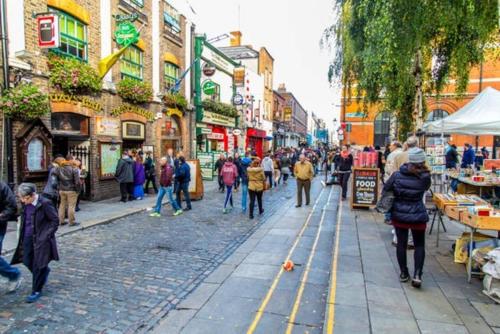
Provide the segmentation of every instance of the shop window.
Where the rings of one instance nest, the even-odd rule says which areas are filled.
[[[87,26],[76,18],[61,11],[50,9],[50,11],[57,13],[59,17],[60,43],[60,47],[51,51],[66,56],[77,58],[83,61],[87,61],[87,50],[88,46],[87,35]]]
[[[51,118],[51,123],[52,133],[56,135],[84,137],[89,137],[89,118],[85,116],[77,114],[71,113],[52,113]]]
[[[123,0],[127,3],[133,6],[136,6],[141,8],[144,7],[144,0]]]
[[[173,63],[165,62],[164,67],[164,71],[165,87],[168,91],[169,90],[173,87],[174,87],[179,77],[179,67]]]
[[[441,109],[435,109],[429,113],[426,120],[427,122],[431,122],[442,119],[448,116],[450,114],[446,111]]]
[[[181,31],[180,20],[180,15],[178,11],[172,6],[169,3],[165,2],[164,5],[164,21],[166,30],[173,34],[177,36],[180,36]]]
[[[143,66],[144,68],[143,59],[143,52],[135,46],[129,46],[122,56],[121,61],[121,70],[122,78],[126,77],[130,77],[139,80],[143,81]]]

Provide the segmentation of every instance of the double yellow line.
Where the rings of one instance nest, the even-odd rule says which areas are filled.
[[[284,271],[282,265],[280,269],[272,284],[255,315],[254,319],[248,329],[246,334],[253,334],[255,331],[269,302],[275,290]],[[300,240],[308,225],[319,201],[325,189],[322,189],[313,207],[300,231],[295,240],[285,260],[286,263],[291,257]]]

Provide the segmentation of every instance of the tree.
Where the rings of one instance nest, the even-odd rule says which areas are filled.
[[[466,90],[471,68],[477,65],[483,60],[485,46],[498,40],[498,0],[335,0],[336,21],[324,31],[323,42],[335,48],[336,52],[329,70],[329,81],[341,83],[346,89],[349,96],[353,93],[353,87],[358,97],[362,97],[364,108],[369,104],[381,103],[385,109],[396,114],[400,127],[400,138],[421,127],[425,114],[425,95],[431,93],[439,94],[452,77],[455,81],[456,91],[460,95]]]

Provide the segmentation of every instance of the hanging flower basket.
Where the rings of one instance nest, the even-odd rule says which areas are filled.
[[[176,93],[168,93],[163,97],[163,101],[167,107],[174,108],[181,110],[186,110],[188,104],[186,99],[182,94]]]
[[[207,99],[202,102],[202,103],[205,110],[222,115],[230,117],[237,117],[238,113],[237,109],[233,106],[229,104],[228,104]]]
[[[87,64],[74,58],[62,57],[53,54],[49,56],[48,65],[50,72],[49,78],[51,86],[68,94],[79,94],[84,95],[97,93],[101,91],[102,85],[101,80],[96,70]]]
[[[150,84],[135,79],[129,78],[124,78],[118,83],[117,87],[117,91],[120,96],[125,100],[131,103],[137,104],[141,104],[146,103],[151,101],[153,97],[153,92],[152,88]]]
[[[50,109],[47,94],[41,92],[38,87],[31,83],[26,84],[21,84],[13,88],[6,91],[3,96],[0,97],[0,110],[6,115],[14,119],[22,121],[36,119],[50,113]]]

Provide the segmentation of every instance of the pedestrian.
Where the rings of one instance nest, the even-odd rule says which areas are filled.
[[[85,192],[85,185],[86,185],[85,181],[88,175],[88,173],[80,158],[75,158],[74,160],[74,164],[77,169],[79,177],[80,183],[80,190],[78,193],[77,201],[76,203],[75,212],[79,212],[81,210],[79,206],[81,199]]]
[[[375,146],[375,150],[377,153],[377,168],[379,169],[380,173],[380,175],[384,175],[384,169],[383,154],[379,145],[377,145]]]
[[[75,212],[78,195],[81,189],[81,185],[79,172],[73,161],[63,160],[60,167],[57,167],[54,173],[58,180],[59,197],[60,201],[58,211],[59,221],[60,225],[66,225],[65,218],[67,213],[70,227],[80,224],[75,221]]]
[[[242,160],[239,154],[239,153],[236,152],[234,155],[233,163],[234,163],[236,167],[238,172],[238,176],[236,178],[234,187],[233,191],[236,192],[238,191],[241,181],[241,178]]]
[[[160,159],[160,188],[157,197],[157,201],[152,213],[149,215],[152,217],[160,217],[161,215],[162,202],[165,195],[166,194],[172,207],[174,214],[172,215],[177,216],[184,212],[174,199],[173,194],[174,168],[169,162],[166,156]]]
[[[280,160],[277,154],[276,154],[273,159],[274,177],[274,186],[276,187],[280,184],[281,176],[281,165]]]
[[[248,168],[253,160],[250,157],[250,152],[247,152],[241,162],[241,168],[239,172],[239,174],[241,178],[241,183],[242,195],[241,193],[242,212],[245,213],[247,208],[248,186],[249,182],[248,177]]]
[[[0,255],[1,255],[3,241],[7,229],[8,221],[16,220],[17,206],[15,196],[7,184],[0,180]],[[0,256],[0,276],[5,277],[8,281],[7,291],[13,292],[19,288],[23,280],[21,276],[21,273],[18,268],[13,267]]]
[[[296,179],[297,185],[297,203],[295,207],[302,207],[302,193],[304,189],[306,198],[306,205],[310,205],[310,192],[311,182],[313,178],[313,169],[312,164],[308,161],[306,161],[305,155],[301,154],[299,157],[299,161],[294,165],[294,174]]]
[[[175,178],[178,185],[176,195],[176,199],[178,207],[182,209],[181,191],[183,195],[186,202],[186,206],[182,211],[188,211],[192,209],[191,204],[189,190],[189,184],[191,180],[190,175],[190,168],[186,161],[184,156],[179,156],[179,166],[176,170]]]
[[[384,191],[392,191],[394,194],[394,200],[391,211],[392,215],[392,225],[394,226],[397,239],[397,257],[401,273],[400,276],[400,282],[407,282],[410,278],[407,263],[408,230],[411,230],[415,249],[414,254],[414,273],[412,281],[412,286],[419,288],[422,283],[422,277],[425,254],[425,235],[426,225],[429,219],[428,213],[423,200],[425,193],[431,186],[431,178],[429,169],[425,166],[425,152],[419,148],[415,147],[408,150],[409,162],[401,166],[400,170],[392,175],[386,183],[384,187]]]
[[[282,157],[280,162],[281,168],[281,172],[283,179],[283,184],[286,185],[287,183],[287,181],[291,173],[291,161],[287,153],[285,153]]]
[[[146,151],[146,158],[144,162],[144,167],[146,179],[146,182],[144,188],[144,192],[145,194],[149,194],[149,187],[150,183],[151,183],[154,190],[155,194],[158,194],[158,189],[156,183],[156,174],[154,161],[152,156],[152,152],[148,151],[147,153]]]
[[[457,146],[454,144],[450,144],[446,153],[445,157],[446,163],[446,168],[449,169],[454,169],[457,167],[458,159]]]
[[[120,188],[121,197],[120,201],[125,202],[134,200],[133,194],[134,176],[134,163],[133,159],[129,155],[129,151],[125,150],[122,154],[122,158],[118,162],[116,169],[115,176],[116,180],[119,182]]]
[[[268,152],[262,161],[262,165],[267,181],[268,185],[269,183],[269,188],[272,188],[273,184],[273,176],[274,166],[273,161],[270,156],[270,152],[269,154]]]
[[[352,170],[353,160],[353,156],[349,151],[346,145],[343,145],[339,156],[336,162],[337,173],[340,185],[342,189],[342,200],[346,200],[348,188],[348,183]]]
[[[57,249],[56,238],[55,234],[58,228],[59,222],[57,212],[50,201],[40,196],[36,192],[36,186],[31,183],[22,183],[18,188],[18,192],[22,205],[20,231],[20,235],[17,247],[12,259],[12,264],[23,263],[29,270],[32,274],[32,293],[27,297],[26,302],[31,303],[36,302],[41,296],[44,285],[46,285],[50,271],[49,264],[52,260],[58,261],[59,257]]]
[[[461,168],[472,168],[474,164],[475,158],[475,152],[471,145],[467,143],[464,144],[464,149],[463,156],[461,164]]]
[[[145,169],[143,163],[142,156],[138,154],[136,157],[133,170],[134,170],[134,186],[133,197],[138,200],[142,200],[144,196],[144,185],[146,177],[145,174]]]
[[[225,163],[221,170],[221,176],[226,187],[226,197],[225,197],[223,213],[228,213],[227,207],[228,201],[231,206],[231,211],[234,207],[233,203],[232,190],[235,184],[238,173],[236,165],[233,162],[233,158],[229,157]]]
[[[259,158],[255,158],[252,162],[250,166],[247,170],[248,176],[248,187],[250,198],[249,218],[254,220],[254,216],[255,200],[257,199],[258,206],[259,210],[259,215],[262,215],[264,211],[262,201],[263,193],[265,189],[266,177]]]
[[[57,176],[53,174],[57,168],[61,166],[64,160],[63,156],[58,155],[49,166],[48,179],[41,196],[51,201],[55,208],[57,209],[59,200],[58,181]]]
[[[390,149],[390,152],[387,157],[384,170],[385,170],[384,181],[386,182],[394,172],[398,171],[399,170],[395,168],[395,157],[399,154],[403,152],[401,143],[397,141],[393,141],[390,146],[389,151]]]
[[[219,159],[215,162],[214,171],[218,172],[217,173],[217,177],[219,188],[219,192],[223,193],[224,191],[224,183],[221,174],[222,166],[223,168],[225,161],[226,163],[226,158],[224,154],[220,154]]]

